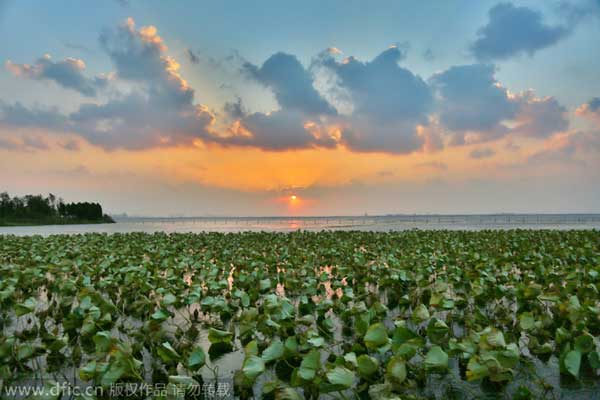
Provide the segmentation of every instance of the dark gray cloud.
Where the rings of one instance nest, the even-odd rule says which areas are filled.
[[[446,171],[448,169],[448,165],[446,163],[433,161],[431,162],[426,162],[417,164],[418,167],[426,168],[430,168],[436,170],[442,171]]]
[[[496,139],[510,134],[514,135],[534,137],[546,137],[569,128],[567,109],[553,97],[539,98],[531,91],[511,95],[496,79],[494,66],[487,64],[474,64],[472,65],[454,66],[431,77],[430,82],[437,95],[437,110],[441,124],[453,134],[451,144],[463,144],[468,136],[472,142],[483,142]]]
[[[27,147],[27,148],[39,150],[47,150],[49,147],[48,143],[42,138],[38,136],[26,136],[22,138],[23,144],[23,145]]]
[[[247,113],[242,102],[241,98],[237,97],[236,102],[225,102],[224,108],[225,114],[236,120],[242,119]]]
[[[36,136],[27,135],[23,137],[13,138],[0,137],[0,149],[9,150],[22,151],[26,151],[47,150],[49,147],[47,142],[43,138]]]
[[[187,49],[186,52],[186,54],[190,62],[194,64],[198,64],[200,60],[198,55],[192,50],[191,49]]]
[[[415,125],[408,123],[381,123],[377,125],[372,121],[368,119],[364,120],[357,118],[350,118],[351,125],[347,126],[343,131],[341,143],[344,143],[350,149],[357,152],[375,152],[403,154],[422,149],[424,144],[424,138],[417,135]]]
[[[100,43],[111,59],[116,68],[117,76],[122,79],[140,83],[144,85],[150,96],[159,97],[166,103],[183,105],[192,103],[194,98],[194,91],[179,74],[179,64],[172,58],[165,54],[167,48],[154,26],[141,27],[138,31],[132,18],[128,18],[126,22],[114,30],[105,30],[100,37]]]
[[[587,103],[590,110],[590,111],[595,112],[596,112],[600,111],[600,97],[594,97]]]
[[[511,133],[523,136],[536,137],[542,138],[550,136],[555,133],[567,130],[569,126],[568,115],[567,109],[563,106],[553,97],[549,97],[538,99],[531,91],[527,91],[515,97],[515,103],[518,103],[519,111],[516,120],[516,125],[511,128]]]
[[[53,130],[62,131],[66,129],[69,120],[55,108],[45,109],[37,107],[27,107],[18,102],[13,104],[10,104],[0,101],[0,122],[5,126],[13,128],[36,128],[40,127]]]
[[[213,115],[206,109],[191,104],[185,105],[166,103],[163,98],[148,96],[138,93],[134,93],[118,99],[114,99],[104,104],[83,104],[80,109],[69,116],[72,129],[83,136],[91,143],[108,149],[123,148],[135,150],[153,147],[181,145],[190,145],[195,139],[208,137],[207,127],[215,121]]]
[[[347,93],[352,106],[352,113],[340,118],[344,126],[341,141],[354,151],[405,153],[421,149],[425,139],[417,133],[418,125],[428,125],[428,115],[432,107],[433,99],[429,86],[421,78],[398,64],[404,57],[402,51],[396,47],[391,47],[381,53],[372,60],[364,62],[352,57],[339,61],[329,52],[322,53],[315,63],[315,67],[323,67],[334,73],[338,87],[336,93]]]
[[[16,150],[20,149],[20,144],[10,140],[0,137],[0,149],[9,150]]]
[[[509,2],[498,4],[489,10],[489,22],[478,31],[478,38],[471,46],[471,51],[476,58],[482,61],[499,60],[523,54],[531,55],[540,50],[553,45],[571,33],[572,26],[554,26],[546,24],[541,13],[525,6],[516,6]]]
[[[312,75],[304,67],[295,56],[280,52],[273,55],[266,60],[261,67],[255,65],[248,62],[243,63],[242,69],[248,76],[272,90],[280,106],[285,109],[301,111],[309,115],[326,114],[335,115],[336,111],[317,91],[314,87]]]
[[[311,71],[305,69],[295,56],[282,53],[277,53],[267,59],[260,67],[246,62],[241,70],[248,76],[272,90],[280,106],[279,110],[269,113],[247,113],[240,99],[224,106],[225,114],[235,122],[230,129],[230,136],[209,139],[225,145],[253,146],[269,150],[279,150],[343,145],[358,152],[406,153],[423,149],[425,143],[439,143],[419,131],[419,125],[424,126],[428,124],[428,115],[433,103],[432,94],[426,82],[398,64],[404,56],[397,47],[392,47],[366,63],[353,58],[339,61],[334,58],[340,51],[321,53],[311,66]],[[314,76],[321,68],[333,74],[339,90],[347,92],[352,103],[352,112],[348,114],[338,114],[332,105],[315,89]]]
[[[63,141],[59,143],[59,146],[64,149],[70,151],[77,151],[80,149],[80,145],[78,141],[73,139],[68,139],[70,140]]]
[[[377,176],[384,178],[391,177],[395,175],[394,171],[386,170],[382,170],[378,172],[377,171]]]
[[[435,55],[432,49],[428,48],[423,52],[422,56],[425,61],[431,62],[435,60]]]
[[[91,48],[81,44],[72,42],[63,42],[63,45],[67,48],[74,50],[80,51],[81,52],[88,53],[92,52]]]
[[[84,74],[85,64],[82,60],[74,58],[68,58],[62,61],[54,62],[49,55],[45,55],[32,64],[20,64],[14,63],[10,60],[6,62],[6,68],[15,75],[25,78],[31,79],[52,81],[65,88],[74,90],[85,96],[92,97],[96,95],[97,89],[106,87],[107,83],[107,78],[103,76],[98,76],[94,78],[87,78]]]
[[[600,16],[600,0],[579,0],[575,2],[568,0],[558,2],[558,10],[559,14],[564,16],[573,27],[575,25],[587,17],[596,17]]]
[[[419,77],[407,69],[400,67],[399,62],[405,57],[398,47],[391,47],[380,54],[371,61],[363,63],[352,56],[340,62],[330,55],[324,57],[321,61],[322,65],[334,71],[338,77],[340,86],[349,92],[354,106],[354,115],[359,114],[375,118],[382,121],[398,121],[425,122],[432,103],[432,96],[428,85]]]
[[[600,97],[595,97],[586,102],[576,109],[576,114],[594,121],[600,121]]]
[[[482,132],[489,138],[500,136],[507,132],[507,128],[502,125],[502,121],[514,118],[518,110],[518,106],[509,98],[507,90],[499,85],[494,76],[495,71],[493,65],[479,64],[454,66],[443,72],[436,74],[429,80],[437,92],[440,121],[443,125],[454,132],[463,133],[473,131]]]
[[[243,63],[242,72],[251,79],[272,90],[281,109],[268,113],[258,112],[248,113],[239,98],[234,102],[226,103],[224,107],[225,114],[231,119],[235,121],[229,129],[231,134],[226,137],[213,137],[209,140],[226,145],[256,147],[272,151],[279,151],[315,147],[333,147],[337,145],[336,140],[329,133],[321,119],[327,117],[335,117],[338,113],[315,89],[312,75],[298,60],[295,56],[283,53],[276,53],[270,57],[259,67],[248,62]]]
[[[165,53],[167,48],[155,27],[151,26],[136,29],[134,20],[130,18],[115,30],[104,31],[100,37],[100,43],[115,65],[117,77],[122,80],[138,83],[138,87],[132,92],[126,95],[118,94],[103,104],[82,104],[79,110],[70,115],[71,128],[83,136],[90,142],[108,149],[120,148],[137,149],[160,146],[170,146],[188,144],[199,138],[206,137],[208,126],[214,122],[214,116],[207,108],[194,103],[195,92],[179,74],[179,64]]]
[[[495,151],[493,149],[489,148],[479,148],[472,150],[469,154],[470,157],[474,159],[482,159],[489,158],[495,155]]]
[[[334,138],[326,134],[318,135],[322,127],[317,123],[312,124],[307,120],[307,116],[303,111],[283,109],[267,114],[258,112],[245,115],[239,122],[244,129],[252,133],[252,135],[245,135],[240,130],[233,136],[221,139],[213,138],[212,140],[224,145],[245,146],[250,146],[272,151],[280,151],[316,147],[335,147],[337,143]]]

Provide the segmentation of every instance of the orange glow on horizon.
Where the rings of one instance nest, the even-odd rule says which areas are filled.
[[[202,187],[262,194],[280,209],[295,215],[308,213],[320,205],[320,196],[304,192],[311,187],[320,191],[353,185],[367,185],[420,184],[437,180],[460,182],[491,174],[503,179],[510,179],[515,170],[510,168],[499,168],[496,160],[477,160],[469,157],[469,152],[480,145],[455,146],[431,153],[421,152],[406,154],[358,153],[345,148],[325,149],[320,148],[271,152],[249,147],[224,147],[196,142],[191,146],[162,147],[131,151],[120,149],[106,151],[71,135],[46,135],[43,131],[27,130],[26,133],[32,137],[43,139],[53,151],[44,153],[42,158],[38,152],[12,152],[0,148],[0,165],[27,165],[30,170],[44,176],[44,182],[35,180],[31,174],[0,175],[6,183],[12,181],[22,185],[24,180],[31,181],[33,186],[51,181],[54,186],[77,188],[83,186],[103,190],[113,187],[115,179],[147,185],[164,185],[180,188],[196,185]],[[503,157],[503,166],[518,164],[537,151],[559,146],[560,136],[541,143],[532,138],[518,140],[519,151],[508,150],[504,140],[489,146]],[[16,145],[24,145],[21,137],[0,130],[0,138]],[[69,140],[76,140],[78,151],[67,150],[61,146]]]

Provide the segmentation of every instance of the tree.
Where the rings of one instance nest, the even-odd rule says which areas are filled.
[[[5,191],[0,194],[0,219],[7,220],[25,220],[48,219],[52,217],[80,220],[95,221],[105,220],[111,222],[110,217],[103,215],[102,206],[98,203],[85,202],[69,203],[65,203],[62,198],[57,198],[54,194],[50,194],[46,197],[39,195],[27,195],[23,197],[12,197]]]

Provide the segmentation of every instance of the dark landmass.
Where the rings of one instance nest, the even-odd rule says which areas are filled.
[[[8,193],[4,192],[0,194],[0,226],[22,226],[45,225],[83,224],[112,223],[116,222],[111,217],[103,213],[102,206],[98,203],[88,202],[66,203],[61,199],[52,194],[45,197],[41,195],[28,195],[21,197],[16,196],[12,198]]]

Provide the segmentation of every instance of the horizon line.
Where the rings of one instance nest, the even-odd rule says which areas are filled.
[[[350,215],[259,215],[255,216],[249,215],[220,215],[188,216],[157,216],[129,215],[126,213],[109,213],[110,217],[125,219],[286,219],[290,218],[301,219],[316,219],[339,218],[375,218],[398,217],[466,217],[479,216],[483,217],[504,216],[600,216],[600,211],[594,212],[501,212],[479,213],[398,213]]]

